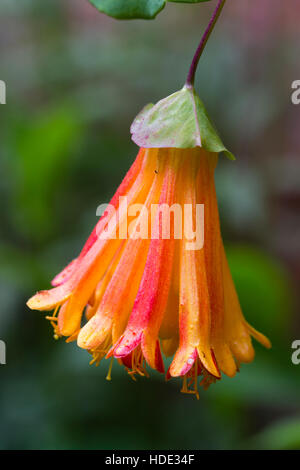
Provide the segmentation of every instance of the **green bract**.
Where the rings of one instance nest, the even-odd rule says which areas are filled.
[[[164,8],[165,4],[165,0],[89,0],[97,9],[106,14],[115,18],[120,19],[135,19],[139,18],[148,19],[152,19]]]
[[[138,115],[135,119],[131,127],[132,139],[138,146],[146,148],[160,148],[164,147],[175,148],[193,148],[199,146],[210,152],[218,153],[224,152],[229,159],[235,159],[232,153],[228,151],[222,142],[209,118],[202,102],[192,86],[184,86],[181,90],[163,99],[154,105],[149,103]]]
[[[153,19],[164,7],[166,3],[166,0],[89,0],[98,10],[112,17],[119,19]],[[198,3],[210,1],[211,0],[167,0],[169,1],[183,3]]]

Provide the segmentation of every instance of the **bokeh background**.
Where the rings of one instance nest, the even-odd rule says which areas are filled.
[[[108,201],[135,156],[137,149],[130,140],[129,125],[137,113],[147,102],[155,102],[183,86],[190,60],[214,6],[214,1],[198,5],[171,4],[153,21],[117,21],[100,14],[85,0],[0,0],[0,79],[7,83],[7,104],[0,107],[0,202],[1,206],[0,273],[0,338],[7,344],[7,365],[0,367],[0,448],[7,449],[300,449],[300,365],[293,365],[291,343],[300,337],[299,297],[300,263],[299,241],[300,175],[299,149],[300,145],[299,118],[300,108],[291,103],[291,82],[300,78],[299,0],[264,0],[248,2],[229,0],[200,64],[197,76],[197,88],[225,143],[238,159],[233,163],[221,157],[216,176],[223,233],[228,255],[245,316],[249,321],[271,338],[274,347],[268,352],[256,343],[257,356],[254,363],[244,366],[236,378],[223,380],[200,394],[200,400],[180,394],[180,381],[166,383],[160,375],[134,383],[118,365],[114,365],[112,382],[105,381],[107,362],[98,368],[89,365],[90,356],[75,345],[53,340],[51,329],[43,314],[26,309],[25,302],[36,290],[49,287],[49,280],[77,254],[95,223],[97,205]]]

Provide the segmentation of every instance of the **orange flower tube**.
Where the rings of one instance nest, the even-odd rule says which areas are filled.
[[[242,313],[227,261],[221,235],[214,176],[219,153],[224,152],[231,160],[235,158],[225,147],[210,121],[204,106],[193,86],[197,64],[226,0],[219,0],[217,7],[194,56],[185,86],[179,91],[153,105],[146,106],[133,122],[131,129],[133,141],[141,148],[137,157],[77,258],[53,279],[51,290],[39,292],[26,303],[32,309],[55,312],[47,317],[53,325],[55,338],[66,337],[68,341],[76,340],[79,347],[90,352],[93,357],[92,362],[97,364],[104,358],[116,358],[127,370],[132,377],[148,375],[147,367],[165,373],[163,355],[172,359],[165,378],[179,377],[183,379],[182,392],[198,395],[199,382],[205,389],[224,374],[233,378],[242,363],[252,362],[254,356],[251,336],[268,348],[271,346],[268,339],[248,324]],[[111,379],[111,364],[107,378]]]
[[[228,266],[221,236],[214,182],[214,170],[219,156],[199,148],[191,149],[141,149],[135,161],[116,194],[136,204],[141,204],[143,209],[136,218],[123,213],[116,196],[112,200],[117,216],[113,222],[114,231],[118,232],[125,216],[132,233],[127,239],[113,238],[101,238],[101,234],[112,221],[108,213],[101,218],[82,252],[66,273],[57,276],[55,283],[60,279],[59,285],[48,291],[41,291],[28,301],[29,308],[40,310],[56,310],[51,319],[57,337],[65,336],[72,340],[77,339],[79,347],[89,350],[97,363],[105,356],[117,358],[133,374],[146,375],[146,364],[160,372],[164,372],[162,353],[174,356],[166,377],[181,377],[185,380],[183,390],[197,393],[197,377],[201,374],[204,387],[220,378],[222,372],[230,376],[234,376],[241,362],[252,362],[254,355],[251,339],[251,334],[266,347],[270,346],[268,339],[248,325],[242,314]],[[198,205],[204,205],[204,243],[202,249],[188,249],[187,245],[192,242],[187,237],[182,214],[176,218],[176,210],[189,207],[192,218],[189,225],[197,227],[196,214]],[[139,230],[145,217],[151,210],[151,221],[147,220],[147,236],[151,230],[151,237],[145,238]]]

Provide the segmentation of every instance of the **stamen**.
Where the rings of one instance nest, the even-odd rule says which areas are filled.
[[[113,358],[114,360],[113,356],[110,361],[109,369],[106,377],[106,380],[111,381],[111,375],[113,363]]]
[[[207,370],[203,368],[202,374],[203,376],[202,382],[201,380],[200,385],[203,386],[204,390],[207,390],[211,384],[215,383],[217,379],[217,378],[210,374]]]
[[[94,364],[98,367],[100,363],[103,358],[104,358],[111,347],[111,335],[109,334],[103,342],[97,349],[88,351],[92,354],[93,358],[89,363],[90,365]]]
[[[183,383],[181,391],[181,393],[189,393],[187,386],[187,377],[185,374],[183,378]]]
[[[199,400],[198,383],[198,371],[199,367],[198,360],[197,358],[193,366],[188,373],[183,376],[183,383],[181,391],[181,393],[192,394]],[[200,372],[201,370],[201,364],[200,366]]]
[[[98,350],[96,351],[90,351],[93,356],[93,358],[90,362],[89,364],[91,365],[96,364],[94,365],[99,366],[100,363],[103,358],[106,354],[107,351],[102,350]]]
[[[128,374],[132,379],[133,380],[136,382],[137,380],[134,374],[135,372],[127,368],[126,369]]]
[[[60,306],[59,303],[55,308],[53,315],[53,317],[57,317]]]
[[[54,331],[53,338],[56,340],[58,340],[61,336],[58,331],[58,324],[57,326],[58,319],[57,317],[59,309],[61,305],[58,304],[55,308],[55,309],[52,316],[45,316],[46,320],[49,320],[52,326]]]
[[[58,320],[57,317],[53,316],[46,316],[45,318],[50,321],[55,322],[59,321]]]
[[[131,353],[132,355],[132,364],[131,369],[127,368],[126,369],[131,378],[135,381],[136,381],[136,379],[135,375],[137,374],[144,377],[149,377],[149,375],[146,369],[146,362],[141,348],[140,345]]]

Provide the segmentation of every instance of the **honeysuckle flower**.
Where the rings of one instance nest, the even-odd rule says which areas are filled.
[[[203,375],[202,385],[206,386],[220,377],[222,372],[231,377],[235,375],[241,363],[252,361],[254,356],[251,335],[268,348],[269,340],[249,325],[243,317],[228,266],[221,236],[214,180],[214,172],[219,155],[200,148],[188,149],[164,148],[159,149],[141,148],[135,161],[111,201],[116,217],[108,210],[101,218],[77,259],[53,280],[54,289],[39,292],[27,302],[30,308],[40,310],[54,310],[55,314],[49,317],[54,327],[56,337],[65,336],[70,340],[77,339],[78,346],[89,351],[97,364],[104,357],[114,357],[124,364],[130,374],[146,375],[146,364],[160,372],[164,372],[162,353],[173,358],[166,377],[182,377],[184,381],[183,391],[197,391],[197,375]],[[170,237],[163,238],[163,207],[174,207],[174,203],[182,207],[191,204],[194,227],[197,204],[205,204],[204,248],[188,250],[185,244],[191,241],[183,234],[182,239],[175,239],[175,224],[171,222]],[[125,195],[129,204],[142,204],[147,211],[155,207],[154,232],[151,238],[139,238],[139,228],[142,222],[143,209],[136,218],[123,213],[120,201]],[[121,231],[125,218],[127,227],[131,227],[131,238],[102,238],[101,234],[110,226],[111,233]]]
[[[66,337],[68,342],[76,340],[79,347],[91,353],[96,364],[104,358],[116,358],[134,379],[136,375],[146,376],[150,368],[165,373],[163,355],[172,358],[165,378],[179,377],[183,379],[182,392],[198,394],[199,376],[204,389],[221,377],[222,373],[233,378],[242,363],[252,362],[254,355],[251,336],[268,348],[270,344],[268,339],[249,325],[243,316],[226,257],[221,235],[214,176],[219,153],[223,151],[231,160],[234,156],[225,148],[209,118],[202,102],[194,90],[193,79],[200,54],[226,0],[219,0],[215,13],[194,58],[186,84],[183,89],[153,105],[147,105],[134,121],[131,129],[133,141],[140,147],[137,157],[80,253],[52,282],[53,288],[39,292],[28,301],[28,307],[38,310],[55,311],[47,317],[53,325],[55,338]],[[107,378],[111,378],[111,361]]]

